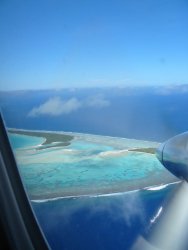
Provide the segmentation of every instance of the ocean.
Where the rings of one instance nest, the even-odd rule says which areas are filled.
[[[130,88],[103,88],[73,89],[22,91],[0,92],[0,105],[7,127],[27,129],[57,131],[76,132],[111,136],[162,142],[177,134],[184,132],[188,130],[188,113],[187,109],[188,101],[188,88],[183,85],[172,88],[168,87],[142,87],[138,88],[134,87]],[[71,107],[68,104],[71,99],[77,100],[77,106]],[[67,104],[67,112],[61,110],[62,104]],[[46,112],[45,107],[48,107],[50,113]],[[58,115],[53,109],[60,110]],[[39,112],[34,115],[31,111],[35,111]]]
[[[140,148],[157,147],[159,143],[147,141],[133,140],[122,138],[118,138],[85,134],[71,133],[74,137],[70,145],[65,147],[56,147],[37,150],[44,141],[44,138],[10,133],[9,136],[17,161],[20,173],[31,201],[31,203],[41,227],[52,249],[79,249],[132,249],[139,237],[143,237],[147,239],[153,225],[157,220],[157,215],[160,209],[164,207],[170,195],[172,195],[178,184],[176,179],[166,171],[153,154],[126,151],[133,148]]]
[[[51,248],[57,250],[113,249],[124,250],[135,250],[135,245],[140,240],[150,242],[150,234],[164,212],[169,200],[174,196],[176,190],[180,184],[159,162],[154,155],[142,152],[130,152],[129,148],[156,148],[162,142],[175,135],[188,130],[188,88],[184,85],[175,87],[110,88],[46,90],[0,92],[0,104],[6,125],[8,128],[65,132],[74,136],[74,140],[67,147],[37,148],[44,142],[44,138],[10,134],[10,138],[22,178],[38,220]],[[61,108],[64,104],[68,109]],[[139,250],[147,250],[140,247]]]
[[[128,193],[123,193],[119,195],[114,195],[103,197],[90,197],[78,198],[60,199],[55,201],[37,202],[32,203],[34,209],[41,226],[52,249],[67,249],[76,250],[89,249],[93,250],[98,249],[102,250],[103,249],[131,249],[134,245],[140,236],[145,237],[148,235],[153,223],[155,223],[154,219],[160,208],[164,206],[169,194],[173,192],[174,187],[167,187],[162,190],[154,191],[139,191]]]

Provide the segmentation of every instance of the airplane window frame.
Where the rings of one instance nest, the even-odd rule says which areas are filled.
[[[0,208],[1,212],[0,223],[0,227],[3,231],[3,235],[5,236],[3,240],[8,249],[19,249],[17,250],[26,249],[42,249],[46,250],[50,248],[47,242],[35,216],[26,192],[20,176],[19,172],[13,152],[10,144],[3,118],[0,112],[0,186],[1,184],[0,193]]]

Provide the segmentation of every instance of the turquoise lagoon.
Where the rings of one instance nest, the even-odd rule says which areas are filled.
[[[14,134],[10,134],[10,139],[16,158],[19,168],[20,173],[29,195],[32,200],[41,200],[62,198],[67,197],[94,196],[111,194],[132,191],[157,185],[163,185],[177,180],[168,172],[164,168],[156,158],[155,155],[146,153],[129,151],[129,149],[140,148],[158,147],[160,143],[143,141],[138,140],[85,134],[69,133],[74,137],[69,146],[48,148],[39,150],[40,144],[44,142],[44,138]]]
[[[39,137],[33,137],[25,135],[11,134],[10,134],[9,138],[12,146],[14,150],[18,149],[19,148],[30,147],[42,144],[44,142],[45,138]]]

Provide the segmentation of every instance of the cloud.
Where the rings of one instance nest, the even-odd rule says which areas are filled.
[[[105,100],[104,96],[99,94],[100,95],[91,96],[91,97],[87,99],[86,104],[87,106],[100,108],[102,107],[106,107],[110,106],[110,102],[106,99]]]
[[[89,107],[100,108],[107,107],[111,104],[110,103],[107,99],[105,99],[103,95],[97,95],[89,97],[88,98],[82,101],[81,101],[76,98],[71,98],[67,100],[63,100],[62,98],[58,97],[54,97],[50,98],[39,106],[38,107],[34,107],[28,114],[29,117],[35,117],[43,115],[58,116],[64,114],[68,114],[73,112],[76,111],[82,107]]]
[[[63,224],[68,226],[72,222],[72,218],[77,214],[84,211],[85,213],[85,218],[87,221],[91,221],[95,218],[102,215],[108,217],[110,223],[112,222],[121,221],[125,227],[129,227],[134,226],[135,220],[140,223],[144,226],[146,222],[146,214],[144,204],[139,193],[137,194],[132,192],[125,194],[125,193],[120,196],[100,197],[92,199],[87,195],[80,200],[80,202],[76,202],[74,199],[73,202],[68,204],[68,207],[63,206],[55,212],[63,218]],[[56,226],[61,221],[55,221],[49,216],[50,224]]]
[[[116,199],[117,202],[112,202],[112,200],[107,200],[103,203],[96,205],[94,209],[91,212],[91,217],[94,212],[94,214],[104,212],[109,214],[111,219],[117,221],[115,220],[120,220],[126,222],[127,226],[131,226],[135,219],[136,218],[142,223],[144,224],[146,217],[144,205],[141,198],[140,193],[135,192],[135,193],[134,194],[133,192],[122,195],[121,198]]]
[[[158,87],[156,89],[156,93],[160,95],[164,95],[179,94],[184,94],[188,93],[188,86],[187,84],[184,84],[180,85],[170,85]]]
[[[28,116],[33,117],[39,116],[41,115],[45,115],[58,116],[62,114],[68,114],[79,109],[82,106],[81,102],[76,99],[77,98],[72,98],[66,101],[64,101],[59,97],[52,97],[38,107],[34,107],[28,114]]]

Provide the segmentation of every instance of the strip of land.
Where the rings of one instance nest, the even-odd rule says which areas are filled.
[[[71,142],[74,138],[74,136],[69,135],[65,134],[52,132],[38,131],[34,131],[15,129],[8,129],[9,134],[10,133],[24,135],[29,136],[40,137],[45,139],[45,140],[41,145],[36,148],[38,150],[49,148],[65,146],[69,146]],[[128,149],[128,151],[132,151],[144,153],[155,154],[156,148],[135,148],[133,149]]]
[[[156,150],[156,148],[139,148],[135,149],[129,149],[129,151],[133,151],[146,153],[155,154]]]
[[[29,136],[40,137],[45,138],[45,141],[37,148],[38,150],[43,149],[55,147],[66,146],[70,145],[71,140],[75,139],[74,138],[74,136],[59,133],[55,133],[51,132],[52,133],[41,131],[36,131],[22,130],[12,129],[8,129],[9,134],[10,133],[24,135]]]

